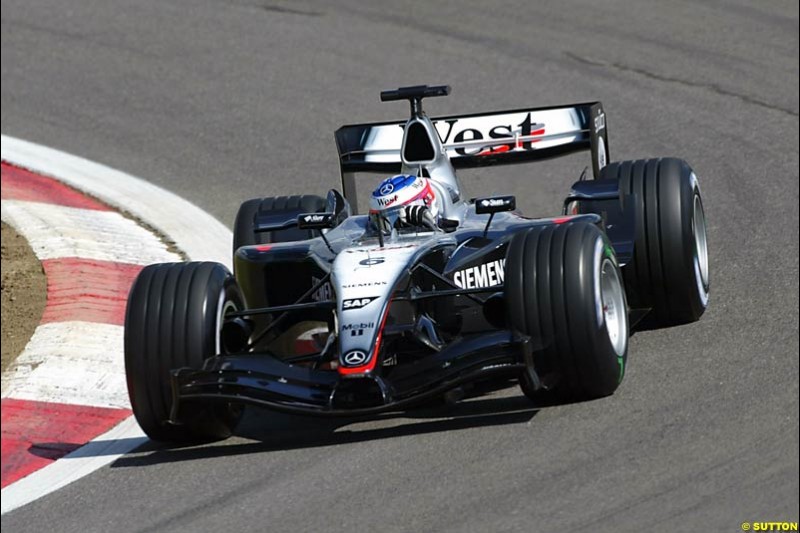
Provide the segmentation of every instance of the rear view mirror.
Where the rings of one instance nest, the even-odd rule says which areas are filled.
[[[334,223],[334,213],[328,212],[324,213],[308,213],[300,214],[297,218],[297,225],[299,229],[327,229],[333,227]]]
[[[516,201],[515,196],[500,196],[496,197],[479,198],[475,200],[476,214],[493,214],[498,212],[511,211],[516,209]]]
[[[338,226],[341,223],[353,213],[349,203],[338,190],[330,189],[326,198],[326,211],[332,213],[333,215],[332,227]]]

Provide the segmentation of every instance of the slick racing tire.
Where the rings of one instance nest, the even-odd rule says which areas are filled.
[[[704,209],[697,177],[685,161],[674,158],[614,162],[602,170],[601,179],[618,179],[623,201],[633,199],[635,212],[634,259],[623,268],[629,302],[632,308],[651,308],[650,320],[660,327],[696,321],[704,312],[708,304],[709,290],[709,266]]]
[[[223,265],[209,262],[155,264],[145,267],[138,276],[131,289],[126,310],[124,345],[127,386],[134,415],[145,433],[153,440],[171,442],[189,442],[222,439],[230,436],[242,413],[242,406],[227,404],[206,405],[189,403],[180,407],[180,424],[175,425],[168,422],[172,404],[170,370],[180,368],[200,369],[205,359],[224,352],[221,339],[222,322],[226,313],[244,308],[241,292],[235,280]]]
[[[533,358],[536,373],[544,377],[550,391],[561,399],[582,400],[608,396],[616,390],[623,378],[627,357],[629,330],[627,307],[622,278],[616,257],[605,235],[595,225],[582,221],[529,228],[515,235],[510,242],[507,255],[504,291],[510,325],[514,330],[531,337],[534,346],[540,345]],[[521,381],[522,390],[528,397],[540,397],[540,391],[534,391],[529,372],[524,372]]]
[[[311,231],[292,228],[271,232],[255,232],[256,218],[260,215],[285,214],[287,219],[303,213],[319,212],[325,209],[326,200],[316,195],[294,195],[251,199],[241,204],[234,223],[234,232],[233,249],[234,255],[240,246],[304,240],[314,237]]]

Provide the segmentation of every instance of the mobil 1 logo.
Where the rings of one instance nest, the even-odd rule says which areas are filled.
[[[362,322],[360,323],[354,323],[346,324],[342,326],[342,333],[349,332],[350,336],[362,336],[365,330],[372,329],[376,326],[374,322]]]

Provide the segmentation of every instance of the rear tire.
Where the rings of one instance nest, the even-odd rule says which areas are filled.
[[[168,421],[172,405],[170,371],[179,368],[201,369],[204,360],[224,351],[220,336],[224,314],[231,310],[244,308],[241,291],[230,273],[222,264],[193,262],[156,264],[145,267],[134,282],[128,299],[125,323],[125,365],[129,397],[137,422],[151,439],[158,441],[187,442],[221,439],[229,437],[242,414],[242,407],[228,404],[188,404],[181,407],[181,425],[172,425]]]
[[[309,283],[310,279],[303,269],[292,269],[286,273],[284,268],[279,280],[272,275],[266,276],[259,272],[256,279],[245,279],[239,269],[239,262],[236,258],[236,251],[243,246],[300,241],[316,238],[317,230],[301,230],[295,227],[271,232],[255,232],[256,221],[259,216],[281,215],[277,218],[288,220],[304,213],[321,212],[326,209],[327,203],[325,199],[315,195],[294,195],[251,199],[242,203],[235,219],[233,245],[234,263],[234,273],[247,292],[247,301],[252,306],[261,307],[293,303],[294,297],[286,301],[271,302],[269,295],[276,295],[271,289],[273,283],[285,287],[295,288],[310,287]],[[296,313],[284,320],[278,328],[258,345],[257,349],[266,348],[274,339],[297,323],[306,320],[327,319],[328,314],[313,310],[308,310],[302,313]],[[269,324],[274,317],[270,315],[259,315],[251,318],[254,331],[260,331]],[[305,292],[301,290],[295,297]]]
[[[324,210],[327,200],[315,195],[294,195],[251,199],[241,204],[234,223],[233,254],[241,246],[305,240],[314,237],[311,231],[292,228],[271,232],[255,232],[255,222],[258,215],[285,213],[287,218],[304,213],[317,212]]]
[[[627,309],[621,276],[615,255],[605,235],[594,225],[584,222],[568,222],[558,225],[534,227],[516,234],[512,239],[507,253],[505,281],[505,295],[509,320],[513,329],[531,337],[534,343],[541,342],[543,349],[534,355],[535,370],[542,376],[557,376],[551,390],[563,398],[581,400],[611,395],[622,381],[626,364],[629,332]],[[538,397],[541,393],[534,391],[527,372],[521,378],[522,391],[530,397]]]
[[[633,260],[622,268],[631,308],[652,308],[651,318],[659,327],[697,321],[708,306],[709,286],[709,271],[705,216],[697,177],[685,161],[674,158],[613,162],[602,170],[601,179],[618,179],[620,191],[624,198],[632,198],[635,205],[635,242]]]

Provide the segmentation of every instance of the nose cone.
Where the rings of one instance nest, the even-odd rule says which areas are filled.
[[[368,246],[349,248],[339,254],[334,262],[332,279],[336,289],[340,352],[340,374],[369,373],[376,366],[377,347],[389,302],[398,278],[405,272],[406,266],[417,248],[416,244],[388,244],[384,247]]]

